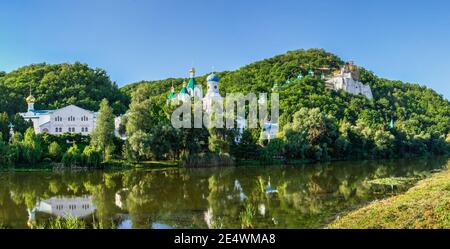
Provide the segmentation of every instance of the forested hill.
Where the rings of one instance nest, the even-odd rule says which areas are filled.
[[[25,99],[29,94],[31,89],[33,96],[38,100],[34,107],[37,109],[54,109],[63,107],[72,104],[94,111],[98,110],[100,102],[103,98],[107,98],[112,105],[117,114],[125,112],[129,104],[127,96],[121,93],[116,84],[112,82],[106,72],[101,69],[93,69],[88,67],[88,65],[79,63],[69,64],[57,64],[53,65],[42,63],[22,67],[9,73],[4,73],[0,72],[0,112],[6,112],[11,115],[20,112],[26,111],[26,104]]]
[[[338,121],[346,121],[354,125],[360,122],[375,129],[388,128],[391,118],[395,120],[395,126],[407,134],[425,136],[433,134],[448,134],[450,130],[450,102],[431,89],[415,84],[411,84],[379,78],[369,71],[361,69],[361,81],[371,86],[375,100],[369,100],[364,97],[333,91],[326,89],[320,77],[304,77],[300,80],[295,79],[301,71],[305,76],[310,69],[328,68],[331,70],[338,69],[344,62],[338,57],[321,49],[310,49],[293,51],[247,65],[237,70],[216,73],[221,77],[219,88],[223,96],[225,92],[270,92],[275,83],[279,84],[281,124],[290,122],[294,113],[304,107],[311,108],[318,107],[321,111],[331,115]],[[25,98],[31,89],[37,100],[36,109],[53,109],[72,104],[91,110],[97,110],[101,100],[106,97],[112,105],[116,114],[123,113],[127,110],[131,94],[139,85],[145,85],[148,93],[156,97],[163,105],[173,83],[179,92],[184,78],[173,78],[156,81],[146,81],[125,85],[120,90],[103,69],[93,69],[82,63],[52,65],[43,63],[25,66],[9,73],[0,73],[0,112],[7,112],[11,115],[26,110]],[[207,73],[196,79],[206,89],[205,81]]]
[[[279,84],[281,123],[291,122],[293,114],[303,107],[311,108],[318,107],[321,111],[334,116],[337,120],[346,121],[354,125],[362,121],[366,126],[376,129],[384,129],[389,127],[391,118],[395,121],[395,126],[410,136],[421,136],[428,137],[433,134],[440,135],[450,133],[450,102],[431,89],[416,84],[412,84],[380,78],[365,69],[361,69],[361,81],[371,86],[375,100],[369,100],[362,96],[353,95],[342,92],[336,92],[326,89],[320,77],[306,77],[296,81],[296,77],[301,71],[305,76],[309,70],[323,68],[338,69],[344,62],[338,57],[321,49],[310,49],[293,51],[247,65],[235,71],[229,71],[216,73],[221,77],[220,88],[222,95],[226,92],[270,92],[275,83]],[[146,85],[148,91],[155,95],[163,103],[169,92],[171,84],[175,85],[176,91],[180,90],[182,82],[187,79],[171,78],[166,80],[150,81],[144,81],[127,85],[120,89],[129,96],[140,85]],[[196,79],[206,90],[205,81],[207,74]]]

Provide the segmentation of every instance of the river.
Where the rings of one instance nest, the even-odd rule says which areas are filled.
[[[0,228],[33,228],[46,227],[46,223],[53,221],[58,217],[67,218],[76,218],[84,221],[89,228],[108,228],[119,229],[136,228],[155,229],[174,228],[322,228],[338,216],[374,200],[388,197],[406,190],[412,185],[412,181],[404,185],[374,183],[373,180],[394,177],[401,179],[421,179],[436,171],[447,167],[447,158],[336,162],[296,166],[279,166],[241,167],[206,169],[184,169],[180,168],[72,171],[68,170],[56,171],[18,171],[4,170],[0,172]]]

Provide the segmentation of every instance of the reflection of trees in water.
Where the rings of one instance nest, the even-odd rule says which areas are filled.
[[[341,162],[293,167],[244,167],[217,169],[190,169],[107,171],[81,172],[8,172],[0,174],[0,225],[14,227],[26,227],[27,209],[32,209],[39,201],[58,196],[71,196],[92,195],[93,204],[96,206],[95,217],[87,217],[87,223],[96,222],[95,226],[107,228],[114,227],[124,219],[130,219],[133,228],[151,228],[153,223],[160,223],[175,227],[198,227],[241,228],[243,222],[256,228],[273,227],[320,227],[342,211],[377,197],[367,180],[392,176],[417,176],[446,164],[444,159],[424,159],[369,162]]]

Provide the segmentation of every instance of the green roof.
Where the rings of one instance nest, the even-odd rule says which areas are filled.
[[[196,80],[194,79],[196,78],[190,78],[189,82],[188,83],[187,88],[194,89],[197,84]]]
[[[183,87],[180,92],[180,93],[184,94],[188,94],[188,91],[186,87]]]
[[[175,99],[175,93],[172,91],[171,91],[168,97],[169,100],[173,99],[174,97]]]

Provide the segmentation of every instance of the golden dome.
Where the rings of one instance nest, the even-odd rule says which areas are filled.
[[[26,102],[29,103],[35,103],[36,100],[35,97],[30,94],[26,99]]]

